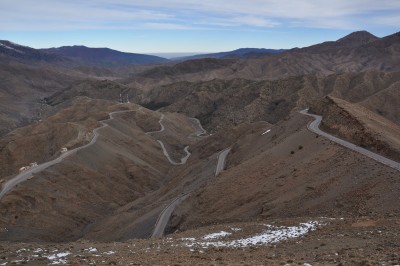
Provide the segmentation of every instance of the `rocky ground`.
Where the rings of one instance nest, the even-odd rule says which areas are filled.
[[[80,240],[75,242],[58,244],[54,243],[0,243],[0,265],[19,265],[23,264],[34,265],[62,264],[75,265],[254,265],[396,265],[400,263],[400,246],[399,242],[400,232],[400,217],[384,217],[377,219],[370,219],[367,217],[349,218],[305,217],[303,218],[276,220],[263,220],[247,223],[233,223],[209,226],[180,233],[169,235],[161,239],[139,240],[131,240],[124,242],[103,243]]]

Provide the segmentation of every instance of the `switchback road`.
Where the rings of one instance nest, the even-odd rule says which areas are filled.
[[[131,112],[135,110],[126,110],[122,111],[117,111],[109,113],[110,118],[105,120],[98,121],[103,125],[93,130],[93,137],[89,143],[80,147],[73,149],[61,154],[58,158],[44,163],[37,166],[29,169],[19,174],[13,178],[3,184],[2,188],[0,192],[0,199],[8,192],[14,188],[17,185],[31,178],[35,174],[40,172],[49,167],[62,161],[67,157],[75,153],[80,150],[88,147],[94,144],[97,140],[99,135],[98,131],[103,128],[108,126],[107,121],[114,119],[114,115],[119,113]]]
[[[173,161],[165,147],[164,143],[160,140],[157,140],[157,141],[160,145],[163,151],[163,153],[168,160],[172,165],[180,165],[185,164],[187,160],[191,154],[188,149],[189,149],[189,145],[184,148],[185,153],[186,151],[186,156],[182,158],[180,162],[177,162]],[[159,121],[158,121],[161,127],[161,129],[157,131],[154,131],[148,132],[145,134],[150,134],[163,132],[165,130],[165,126],[162,123],[165,117],[164,113],[163,115],[162,113]],[[201,123],[199,121],[198,120],[198,123]],[[200,126],[202,129],[201,125]]]
[[[202,135],[206,134],[206,130],[202,127],[201,122],[200,123],[199,119],[195,118],[191,118],[189,119],[193,122],[193,126],[196,132],[192,134],[198,137],[200,137]]]
[[[158,238],[163,236],[166,227],[168,223],[173,212],[177,206],[189,196],[191,192],[188,192],[174,199],[160,214],[155,225],[155,227],[153,231],[152,238]],[[216,176],[224,169],[226,158],[231,148],[227,148],[225,149],[219,153],[215,176]]]

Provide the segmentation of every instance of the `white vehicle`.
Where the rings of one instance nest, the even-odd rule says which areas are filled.
[[[64,153],[68,151],[69,150],[65,147],[64,147],[62,148],[61,149],[61,153]]]

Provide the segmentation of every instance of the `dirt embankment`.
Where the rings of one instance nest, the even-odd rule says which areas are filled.
[[[345,139],[357,145],[365,148],[397,161],[400,161],[400,126],[380,116],[357,104],[353,104],[343,100],[330,96],[328,96],[313,106],[310,111],[323,116],[321,127],[323,130]]]

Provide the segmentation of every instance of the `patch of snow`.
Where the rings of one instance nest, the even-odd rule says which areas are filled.
[[[19,53],[23,53],[25,52],[21,51],[9,46],[2,43],[0,43],[0,46],[10,50],[13,50]],[[15,45],[17,44],[12,43],[11,44]],[[20,46],[20,45],[16,45],[19,46]]]
[[[97,248],[91,247],[87,248],[89,249],[85,249],[85,251],[92,252],[97,252],[98,251]]]
[[[111,255],[117,253],[114,251],[106,251],[108,252],[103,252],[103,254],[107,255]]]
[[[321,223],[314,221],[310,221],[305,223],[301,223],[297,226],[289,226],[291,227],[266,225],[268,229],[259,234],[245,238],[235,240],[227,241],[203,241],[187,240],[188,242],[183,244],[186,246],[189,247],[197,246],[206,247],[212,246],[219,247],[244,247],[260,245],[265,245],[279,242],[293,238],[297,238],[303,236],[309,232],[315,230]],[[209,238],[202,237],[206,240],[212,239],[226,235],[227,232],[221,231],[220,233],[212,234],[205,236]]]
[[[63,259],[59,259],[59,260],[54,261],[50,264],[53,265],[67,264],[67,261]]]
[[[233,234],[225,231],[221,231],[221,232],[209,234],[203,237],[203,239],[207,240],[211,239],[215,239],[227,236]]]
[[[61,252],[57,254],[53,254],[48,256],[44,256],[52,262],[51,264],[66,264],[67,262],[64,258],[72,253],[68,252]]]
[[[24,248],[17,250],[16,253],[20,253],[26,251],[28,251]]]
[[[44,251],[42,250],[44,249],[39,248],[36,249],[32,252],[37,253]]]
[[[239,228],[232,227],[231,230],[235,232],[240,231],[243,229]]]
[[[304,263],[303,266],[312,266],[312,265],[308,263]]]
[[[270,132],[272,130],[270,129],[267,130],[260,135],[264,135]]]
[[[194,241],[197,239],[193,238],[181,238],[181,240],[188,241]]]
[[[0,46],[5,48],[15,50],[15,49],[6,45],[2,43],[0,43]]]
[[[4,266],[8,264],[8,262],[4,262],[6,263],[0,264],[0,266]]]

